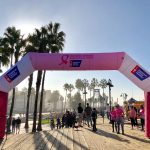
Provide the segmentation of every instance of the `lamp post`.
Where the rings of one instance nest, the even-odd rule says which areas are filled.
[[[109,79],[107,83],[107,84],[109,88],[109,99],[110,111],[111,113],[111,104],[112,106],[111,101],[111,87],[114,87],[111,80]]]
[[[85,79],[81,82],[83,82],[84,92],[83,93],[85,96],[85,109],[86,107],[86,93],[87,95],[86,87],[88,87],[89,83],[87,79]]]

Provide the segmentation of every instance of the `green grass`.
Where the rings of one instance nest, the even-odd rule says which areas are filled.
[[[48,119],[43,119],[41,123],[44,124],[50,124],[50,120]],[[54,119],[54,123],[56,124],[56,119]]]
[[[50,124],[50,120],[48,119],[44,119],[43,121],[42,119],[42,124]]]

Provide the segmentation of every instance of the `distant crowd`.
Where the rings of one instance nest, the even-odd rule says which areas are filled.
[[[141,130],[144,131],[145,117],[144,112],[144,108],[142,104],[139,111],[139,112],[132,106],[129,108],[128,115],[126,114],[124,113],[124,109],[118,104],[116,104],[116,106],[110,108],[109,105],[107,106],[105,111],[97,111],[96,108],[94,108],[92,109],[88,102],[85,109],[81,106],[81,103],[79,103],[77,108],[77,112],[75,109],[72,111],[65,110],[67,111],[60,117],[59,114],[56,118],[56,121],[54,121],[54,117],[51,113],[50,116],[50,126],[52,130],[55,128],[56,125],[57,129],[65,127],[67,128],[71,127],[76,128],[83,127],[84,123],[85,124],[89,127],[92,127],[92,129],[95,133],[97,131],[96,122],[98,113],[103,119],[103,123],[104,123],[104,119],[105,115],[106,115],[112,125],[112,132],[117,132],[115,133],[120,134],[120,131],[123,135],[124,133],[124,123],[126,118],[128,122],[130,120],[131,122],[131,129],[134,129],[135,125],[138,129],[140,124],[141,126]],[[140,122],[137,121],[137,118],[141,119],[140,120]]]

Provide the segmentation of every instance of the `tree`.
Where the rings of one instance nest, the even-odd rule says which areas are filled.
[[[28,82],[29,80],[28,85],[28,90],[27,94],[28,92],[27,97],[27,101],[26,110],[26,114],[25,127],[27,130],[29,127],[28,121],[29,115],[29,110],[30,98],[32,89],[33,77],[33,72],[29,77]]]
[[[33,83],[33,73],[29,76],[28,81],[28,91],[27,98],[26,113],[25,128],[28,129],[29,128],[28,121],[29,115],[29,111],[30,97],[33,91],[32,85]],[[24,54],[25,55],[29,52],[36,52],[37,51],[36,46],[35,48],[33,44],[32,46],[32,39],[30,34],[27,39],[28,43],[27,41],[28,44],[25,49]]]
[[[79,92],[82,91],[83,91],[84,85],[82,80],[81,79],[77,79],[75,83],[75,87],[77,88]]]
[[[29,41],[34,48],[38,52],[42,53],[45,48],[45,35],[44,37],[42,32],[41,34],[41,30],[37,29],[35,29],[35,32],[31,35],[28,37]],[[37,73],[36,88],[35,102],[34,107],[33,122],[32,132],[36,132],[36,125],[37,115],[37,111],[38,99],[39,93],[41,82],[42,75],[42,71],[38,71]]]
[[[8,50],[8,56],[10,56],[10,66],[12,66],[13,62],[13,55],[15,59],[14,63],[16,64],[18,62],[19,58],[22,54],[26,44],[26,38],[25,40],[21,34],[21,31],[16,29],[15,27],[8,27],[5,32],[4,35],[5,37],[3,39],[3,43],[5,48],[7,48],[6,51]],[[15,96],[15,89],[14,87],[12,97],[12,101],[9,115],[8,126],[8,133],[10,130],[10,124],[12,116],[14,106]]]
[[[65,96],[65,100],[64,111],[66,110],[66,106],[67,96],[67,92],[69,89],[69,84],[67,83],[65,83],[63,87],[66,92]]]
[[[107,80],[105,79],[101,79],[99,85],[97,86],[100,86],[103,90],[103,97],[104,95],[104,90],[107,86]]]
[[[70,94],[69,103],[70,104],[72,99],[72,95],[71,94],[74,89],[74,88],[73,84],[69,84],[69,89],[67,90],[71,93],[68,94]]]
[[[44,27],[41,28],[41,32],[43,36],[43,47],[46,49],[43,51],[50,53],[48,52],[54,53],[58,53],[63,50],[64,44],[65,38],[64,40],[65,34],[63,31],[60,31],[59,33],[60,25],[59,23],[52,24],[54,23],[50,23],[48,26]],[[43,75],[42,83],[41,94],[40,100],[39,113],[39,118],[37,130],[40,131],[42,130],[41,122],[42,116],[43,95],[44,87],[44,83],[46,74],[46,70],[44,70]]]
[[[5,43],[3,38],[0,38],[0,72],[2,72],[1,67],[2,66],[8,66],[10,62],[9,55],[9,51],[5,50],[8,49],[8,45],[6,44]]]
[[[58,90],[54,91],[51,93],[50,100],[53,104],[53,109],[54,107],[56,111],[57,106],[56,108],[57,104],[58,100],[59,101],[60,94]]]
[[[90,85],[92,90],[93,90],[93,103],[94,101],[94,95],[95,91],[94,90],[97,85],[98,87],[98,80],[96,78],[92,78],[91,83]]]
[[[81,103],[83,107],[83,102],[81,98],[81,94],[78,92],[76,93],[75,94],[72,99],[73,99],[71,102],[71,108],[73,109],[77,108],[79,103]]]

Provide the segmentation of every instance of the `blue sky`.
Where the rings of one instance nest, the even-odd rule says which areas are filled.
[[[22,33],[27,34],[28,32],[32,32],[34,28],[38,28],[49,23],[50,21],[54,22],[58,22],[61,24],[61,28],[66,34],[66,41],[64,51],[64,53],[72,52],[75,53],[85,52],[83,53],[106,52],[115,52],[122,51],[126,52],[139,63],[147,70],[150,70],[149,55],[150,57],[150,43],[149,45],[150,37],[150,1],[148,0],[77,0],[25,0],[0,0],[0,19],[1,17],[0,26],[0,36],[2,36],[6,28],[13,25],[22,30]],[[112,90],[112,96],[115,101],[118,97],[121,102],[122,100],[120,94],[125,92],[129,95],[128,98],[133,97],[140,100],[144,98],[143,91],[141,90],[125,77],[117,71],[98,71],[76,72],[70,72],[62,71],[58,72],[52,71],[48,71],[46,78],[46,89],[57,89],[63,91],[62,86],[66,83],[70,83],[74,82],[78,78],[84,79],[85,78],[90,80],[94,77],[98,78],[99,80],[103,78],[109,79],[110,78],[114,84],[114,88]],[[25,86],[26,81],[24,81],[18,86],[21,87]],[[106,89],[106,93],[108,93],[108,89]]]

